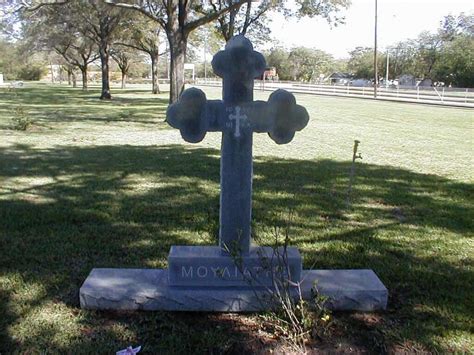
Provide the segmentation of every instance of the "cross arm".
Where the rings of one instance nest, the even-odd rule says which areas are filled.
[[[225,110],[224,105],[221,100],[207,100],[205,94],[202,90],[195,88],[191,88],[184,91],[177,102],[169,106],[167,110],[166,120],[171,126],[180,130],[181,135],[186,142],[195,143],[202,141],[208,131],[222,131],[223,124],[222,120]]]
[[[258,101],[243,103],[240,108],[248,119],[252,132],[267,133],[278,144],[286,144],[292,140],[296,132],[301,130],[308,124],[309,116],[305,108],[297,104],[294,95],[284,90],[279,89],[271,94],[268,101]],[[173,127],[179,129],[182,136],[187,142],[196,143],[203,140],[208,131],[224,131],[229,115],[224,104],[221,100],[207,100],[204,92],[196,88],[191,88],[184,91],[177,102],[169,106],[167,112],[167,122]]]
[[[272,93],[267,102],[261,101],[255,101],[244,106],[244,110],[249,119],[253,131],[260,133],[266,132],[278,144],[284,144],[288,143],[293,139],[295,132],[303,129],[307,124],[309,120],[309,116],[306,110],[303,106],[297,104],[294,95],[284,90],[280,89]]]

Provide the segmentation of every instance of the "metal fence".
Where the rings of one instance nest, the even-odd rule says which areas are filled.
[[[474,89],[460,88],[436,87],[377,87],[377,99],[382,100],[410,102],[414,102],[474,108]],[[374,98],[374,87],[358,87],[346,85],[312,84],[296,82],[276,81],[261,81],[257,80],[255,83],[255,90],[272,91],[276,89],[282,88],[294,93],[300,93],[320,95],[362,98]],[[223,82],[219,79],[213,78],[211,79],[195,79],[195,85],[212,86],[220,87]]]

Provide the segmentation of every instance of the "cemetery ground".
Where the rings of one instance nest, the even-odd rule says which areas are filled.
[[[62,86],[27,84],[26,88],[0,91],[0,274],[0,353],[23,352],[111,353],[130,345],[141,345],[146,353],[241,353],[283,349],[282,337],[272,326],[269,314],[236,314],[113,312],[81,311],[77,291],[93,267],[165,268],[171,244],[216,245],[217,239],[219,196],[219,133],[209,133],[200,145],[183,144],[178,132],[164,122],[168,94],[153,96],[143,89],[113,90],[114,100],[99,102],[96,88],[86,92]],[[272,245],[272,228],[290,223],[291,243],[301,250],[305,268],[373,268],[390,292],[387,311],[374,313],[333,313],[329,320],[321,321],[308,347],[314,351],[423,352],[471,352],[474,346],[473,196],[473,110],[354,99],[297,95],[297,102],[307,108],[311,118],[308,126],[290,145],[277,146],[264,135],[255,135],[254,155],[253,234],[260,244]],[[353,145],[355,138],[359,140],[363,160],[357,160],[351,204],[346,204]],[[221,90],[208,88],[208,98],[218,98]],[[268,93],[256,93],[256,98],[266,99]]]

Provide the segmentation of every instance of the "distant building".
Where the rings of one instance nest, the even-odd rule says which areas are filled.
[[[409,74],[403,74],[405,75],[401,75],[398,79],[398,85],[404,87],[412,87],[416,86],[416,80],[414,76]]]
[[[332,84],[346,85],[354,78],[352,77],[354,76],[349,73],[337,72],[333,72],[328,78],[328,79],[331,85]]]
[[[261,75],[260,80],[265,80],[278,81],[279,79],[279,77],[276,71],[276,68],[274,67],[266,67],[266,68],[263,74]]]

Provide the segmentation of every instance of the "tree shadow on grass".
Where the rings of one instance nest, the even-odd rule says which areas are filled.
[[[42,106],[50,104],[55,104],[63,102],[77,103],[80,104],[85,102],[90,104],[95,103],[108,106],[118,103],[149,106],[154,104],[155,98],[161,100],[161,98],[151,94],[150,90],[141,90],[136,88],[130,89],[113,89],[113,96],[112,100],[100,100],[100,88],[92,87],[85,91],[80,88],[74,88],[66,86],[52,86],[48,84],[43,85],[37,83],[32,86],[27,84],[25,87],[14,89],[0,89],[2,96],[2,100],[29,105],[38,105]],[[146,98],[136,97],[137,93],[139,95],[150,95],[154,99]]]
[[[153,125],[155,129],[166,129],[170,127],[164,123],[166,108],[169,104],[168,99],[163,97],[139,96],[133,95],[129,96],[121,95],[115,96],[113,100],[102,101],[97,99],[98,94],[65,87],[34,87],[19,89],[14,92],[4,92],[0,100],[0,129],[9,129],[16,125],[11,121],[26,117],[32,124],[33,129],[51,132],[57,124],[84,123],[104,123],[103,129],[108,129],[108,123]]]
[[[146,345],[149,351],[189,352],[230,351],[236,342],[254,341],[256,336],[244,327],[227,326],[212,314],[170,315],[166,313],[130,313],[88,312],[78,310],[78,289],[93,267],[165,267],[169,246],[177,244],[215,244],[217,240],[219,199],[219,151],[179,146],[144,147],[124,146],[71,147],[41,150],[18,145],[1,151],[0,178],[5,181],[0,188],[0,247],[7,251],[0,261],[4,281],[0,298],[2,314],[0,348],[5,351],[14,348],[23,350],[56,348],[67,352],[110,351],[135,342]],[[469,295],[473,293],[472,258],[455,258],[457,248],[469,248],[466,241],[473,229],[473,185],[386,166],[359,164],[351,207],[346,204],[349,163],[326,160],[308,161],[257,157],[254,166],[254,213],[255,233],[263,243],[272,243],[265,230],[287,223],[285,211],[291,208],[296,216],[291,222],[295,244],[302,250],[305,267],[332,268],[373,268],[390,290],[389,307],[377,337],[370,337],[361,322],[344,315],[339,316],[362,334],[353,336],[373,351],[382,351],[387,344],[412,340],[432,349],[437,347],[437,339],[447,332],[469,332]],[[63,305],[56,313],[66,315],[64,322],[42,323],[40,316],[55,304]],[[36,293],[30,291],[33,285],[40,288]]]

